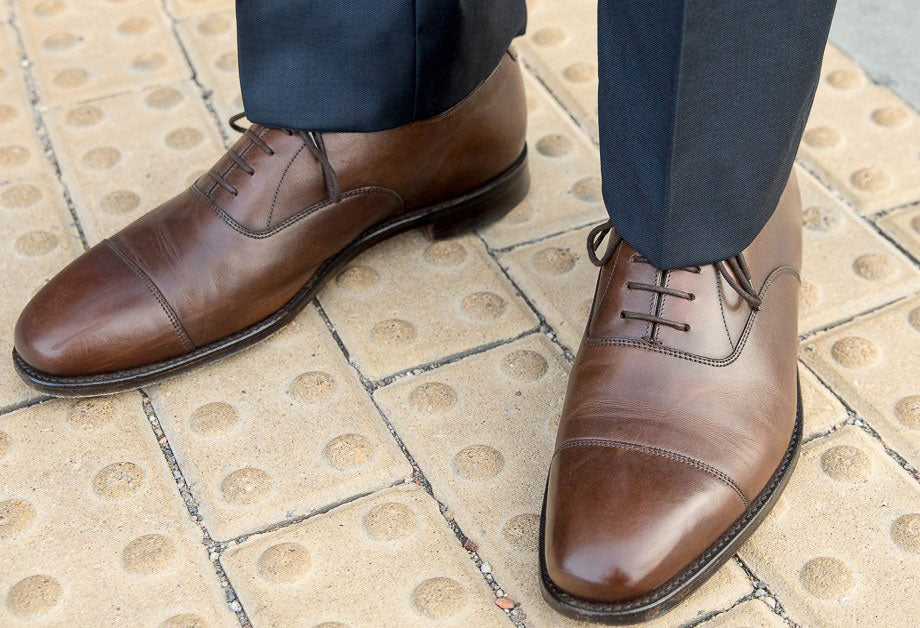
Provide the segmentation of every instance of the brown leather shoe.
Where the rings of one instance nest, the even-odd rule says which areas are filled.
[[[509,52],[490,77],[460,104],[434,118],[375,133],[308,133],[253,125],[213,168],[182,193],[83,254],[42,288],[21,314],[15,330],[14,364],[26,383],[54,395],[77,396],[101,394],[131,388],[170,376],[238,351],[283,327],[310,301],[325,282],[355,256],[378,241],[415,227],[427,225],[433,238],[447,237],[507,212],[523,199],[529,186],[525,147],[526,107],[522,76],[516,61]]]
[[[626,243],[611,232],[602,258],[595,254],[610,226],[600,225],[589,236],[589,255],[601,268],[591,315],[571,375],[549,476],[541,528],[541,567],[544,598],[557,609],[572,616],[612,623],[634,623],[659,615],[680,602],[726,561],[760,523],[780,494],[792,470],[801,437],[801,405],[797,398],[797,300],[801,251],[800,202],[796,180],[792,176],[770,222],[743,254],[717,264],[659,272]]]

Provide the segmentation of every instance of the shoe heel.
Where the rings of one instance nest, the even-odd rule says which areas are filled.
[[[457,236],[478,227],[502,218],[524,200],[528,192],[530,184],[530,177],[527,165],[527,153],[526,148],[515,163],[503,173],[485,185],[473,192],[454,201],[434,212],[424,230],[427,236],[434,241]]]

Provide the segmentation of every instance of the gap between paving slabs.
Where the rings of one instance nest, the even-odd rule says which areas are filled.
[[[226,549],[244,542],[249,538],[286,528],[373,493],[361,493],[314,510],[300,517],[278,522],[263,529],[223,542],[214,542],[207,529],[207,524],[198,513],[197,501],[173,455],[168,441],[160,426],[149,397],[145,395],[144,400],[145,408],[164,455],[176,479],[177,487],[186,503],[190,515],[202,529],[204,540],[219,579],[228,592],[227,597],[229,603],[244,626],[248,625],[249,619],[238,600],[232,584],[220,564],[219,559]],[[413,469],[413,480],[398,480],[395,485],[408,481],[413,481],[422,487],[437,503],[440,511],[459,542],[466,550],[486,581],[493,591],[501,591],[501,587],[492,575],[482,570],[483,561],[469,543],[468,538],[453,520],[448,506],[434,497],[430,483],[421,472],[415,460],[382,412],[377,408],[378,412]],[[345,348],[328,318],[321,312],[327,326],[355,373],[367,391],[374,389],[375,385],[360,373],[349,357]],[[526,615],[519,608],[507,614],[513,623],[520,623]],[[472,353],[479,353],[493,347],[486,347]],[[453,361],[460,359],[465,356],[456,356]]]

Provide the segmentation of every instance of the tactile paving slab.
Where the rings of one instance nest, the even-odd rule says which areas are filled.
[[[357,495],[390,486],[413,471],[312,304],[286,328],[249,351],[149,389],[154,407],[188,483],[199,502],[208,530],[214,538],[225,540],[297,517]]]
[[[900,252],[828,192],[823,186],[801,168],[796,168],[802,196],[803,249],[802,284],[800,291],[799,332],[803,333],[851,318],[855,315],[916,292],[920,287],[920,274]]]
[[[179,193],[212,165],[224,150],[222,142],[202,101],[198,90],[190,81],[178,84],[128,93],[83,104],[58,108],[45,115],[49,131],[62,168],[63,180],[70,190],[87,239],[93,244],[115,232],[164,201]]]
[[[601,192],[599,157],[596,149],[540,84],[525,72],[525,84],[527,91],[528,123],[527,140],[531,187],[525,200],[502,219],[478,230],[491,248],[500,249],[607,219]]]
[[[0,417],[0,556],[0,624],[7,626],[24,624],[50,626],[231,626],[237,622],[227,606],[197,526],[192,523],[144,413],[140,394],[131,393],[120,396],[78,401],[51,401]]]
[[[729,611],[719,615],[699,625],[708,628],[784,628],[788,625],[763,602],[756,600],[748,600],[736,606]]]
[[[509,597],[522,604],[529,626],[574,625],[551,609],[541,598],[537,562],[539,516],[547,472],[565,391],[568,366],[559,349],[541,334],[536,334],[378,389],[374,396],[433,486],[434,495],[449,507],[460,528],[479,546],[479,553]],[[674,625],[715,610],[724,609],[752,590],[740,567],[731,562],[702,589],[658,625]]]
[[[564,1],[528,0],[528,33],[517,41],[527,65],[534,69],[549,88],[572,113],[596,142],[598,135],[598,118],[597,17],[597,0],[570,0]]]
[[[149,0],[13,0],[29,56],[34,66],[40,89],[46,104],[73,103],[151,84],[177,81],[189,77],[190,73],[158,2]]]
[[[799,376],[803,405],[803,437],[807,439],[823,433],[844,422],[849,417],[844,407],[810,370],[803,365],[799,365]]]
[[[739,552],[754,572],[768,583],[791,617],[805,626],[915,625],[917,616],[916,574],[920,568],[920,486],[886,454],[881,445],[856,427],[848,426],[830,436],[806,444],[791,480],[773,511]]]
[[[180,19],[199,14],[203,12],[211,12],[234,8],[234,0],[166,0],[166,4],[173,16]]]
[[[920,369],[917,364],[920,353],[920,298],[913,298],[883,309],[871,315],[836,328],[806,344],[803,349],[804,360],[837,392],[878,431],[882,439],[916,467],[920,467]]]
[[[499,262],[508,269],[508,273],[557,333],[559,340],[573,352],[579,348],[591,307],[599,269],[588,260],[586,253],[586,239],[589,229],[585,228],[514,249],[499,256]]]
[[[901,246],[913,256],[916,260],[920,260],[920,205],[894,212],[879,219],[877,223],[881,229],[887,233]]]
[[[376,379],[484,345],[512,338],[538,326],[538,319],[520,298],[473,234],[454,239],[433,241],[417,230],[390,239],[362,254],[322,290],[319,298],[351,356],[366,377]]]
[[[0,410],[40,396],[38,392],[25,386],[15,372],[10,357],[15,323],[22,309],[42,285],[83,250],[57,183],[48,175],[42,175],[0,185],[0,261],[0,276],[8,279],[4,284],[4,297],[0,302],[0,327],[3,331],[0,341]]]
[[[862,70],[833,46],[827,46],[820,82],[799,152],[801,162],[831,184],[861,211],[873,212],[894,207],[920,199],[920,160],[916,151],[920,143],[920,116],[885,87],[871,83]]]
[[[41,146],[34,131],[35,122],[26,92],[24,80],[20,67],[20,60],[15,41],[15,35],[9,26],[0,25],[0,183],[32,174],[43,168],[50,171]]]
[[[211,91],[214,105],[223,122],[229,117],[243,111],[238,69],[235,15],[232,10],[197,15],[190,19],[181,21],[177,26],[181,38],[185,44],[198,79],[205,88]]]
[[[446,524],[434,500],[418,487],[410,485],[392,488],[355,501],[276,532],[253,538],[223,554],[221,560],[248,615],[256,626],[464,626],[509,626],[486,582]]]

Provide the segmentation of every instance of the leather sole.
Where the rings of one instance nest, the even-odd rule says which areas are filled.
[[[361,252],[386,239],[414,228],[424,227],[432,239],[448,238],[501,218],[521,202],[528,192],[530,182],[526,146],[518,159],[500,175],[470,193],[429,207],[405,213],[376,225],[359,236],[337,254],[325,262],[293,298],[272,315],[249,327],[176,358],[131,369],[108,373],[82,376],[58,376],[44,372],[29,365],[14,349],[12,358],[17,372],[28,385],[48,394],[63,397],[83,397],[107,394],[133,389],[180,374],[233,354],[265,338],[284,327],[311,301],[326,282]]]
[[[570,595],[553,583],[547,572],[545,560],[545,530],[546,500],[545,491],[541,516],[539,542],[539,555],[542,595],[549,605],[559,612],[572,618],[606,624],[633,624],[647,621],[666,613],[685,599],[713,575],[723,564],[729,560],[760,524],[773,507],[786,485],[796,463],[802,438],[803,411],[800,387],[797,382],[797,416],[791,440],[782,460],[765,487],[738,520],[697,559],[655,590],[639,598],[625,602],[605,603],[582,599]]]

